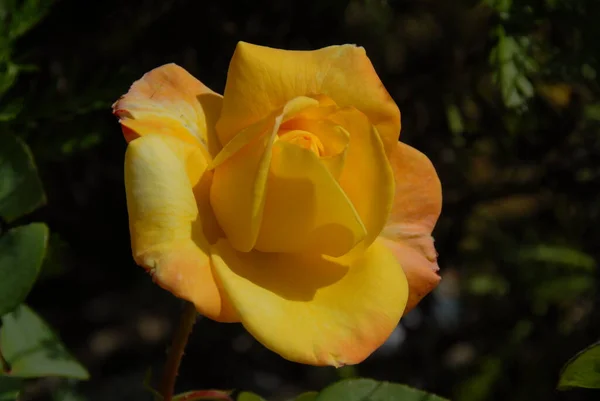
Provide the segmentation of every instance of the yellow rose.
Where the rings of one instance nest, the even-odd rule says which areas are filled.
[[[438,284],[436,254],[430,234],[441,210],[441,187],[433,166],[423,154],[399,142],[400,112],[378,77],[363,48],[351,45],[333,46],[314,51],[285,51],[239,42],[229,68],[224,97],[213,92],[181,68],[171,63],[146,73],[113,107],[129,143],[125,158],[125,180],[133,255],[137,263],[147,269],[160,286],[193,303],[201,314],[220,322],[240,322],[261,343],[287,359],[308,364],[341,366],[361,362],[388,338],[402,315]]]

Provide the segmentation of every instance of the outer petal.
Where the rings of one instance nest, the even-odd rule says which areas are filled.
[[[236,321],[237,317],[226,298],[222,296],[212,274],[208,254],[211,242],[215,242],[220,235],[208,203],[208,186],[210,182],[210,172],[206,172],[207,161],[200,148],[169,136],[147,135],[130,142],[125,159],[125,180],[133,256],[138,264],[149,270],[157,283],[177,296],[194,302],[199,312],[214,320],[223,321]]]
[[[389,248],[396,257],[406,276],[409,286],[409,292],[407,304],[404,313],[405,314],[414,308],[424,297],[437,287],[441,279],[437,272],[439,269],[437,262],[437,258],[431,237],[424,237],[413,238],[405,240],[392,240],[381,237],[379,240]]]
[[[340,106],[353,106],[365,113],[381,134],[387,149],[392,149],[400,134],[400,111],[382,84],[363,48],[352,45],[332,46],[313,51],[288,51],[259,46],[241,42],[237,46],[229,67],[222,113],[216,127],[222,144],[226,143],[241,129],[263,118],[273,110],[283,106],[287,101],[297,96],[326,95]]]
[[[341,259],[325,258],[314,255],[298,255],[254,252],[240,253],[233,250],[226,241],[219,241],[215,247],[212,259],[215,270],[240,317],[242,323],[255,338],[267,347],[287,359],[307,364],[339,366],[360,363],[385,341],[397,325],[407,300],[407,282],[394,257],[383,244],[376,242],[364,253],[350,264]]]
[[[380,136],[367,119],[365,115],[353,108],[340,111],[329,118],[349,131],[350,142],[342,174],[339,179],[340,185],[353,204],[365,226],[367,233],[363,243],[367,248],[381,232],[389,217],[394,197],[394,179],[392,169],[385,152]]]
[[[391,240],[385,242],[396,255],[408,278],[410,290],[406,313],[413,307],[439,283],[437,257],[431,233],[441,212],[442,200],[441,185],[435,169],[428,158],[423,154],[415,149],[403,143],[398,143],[396,151],[391,155],[390,160],[393,169],[396,182],[396,190],[391,215],[381,236]]]
[[[366,236],[366,230],[358,214],[344,192],[326,167],[312,151],[283,141],[277,141],[273,147],[273,156],[267,184],[266,200],[260,232],[255,246],[257,250],[265,252],[311,252],[336,256],[344,255]]]
[[[175,64],[167,64],[150,71],[132,85],[128,93],[120,98],[113,106],[113,113],[119,117],[126,140],[128,141],[147,134],[158,134],[174,136],[191,143],[202,143],[213,156],[219,151],[220,145],[214,131],[214,127],[220,113],[222,101],[222,96],[215,93],[191,75],[184,69]]]

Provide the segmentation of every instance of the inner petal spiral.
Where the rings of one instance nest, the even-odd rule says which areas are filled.
[[[324,153],[324,147],[321,141],[317,136],[310,132],[302,130],[291,130],[289,131],[280,131],[278,135],[279,140],[287,142],[306,149],[310,150],[314,153],[319,156]]]

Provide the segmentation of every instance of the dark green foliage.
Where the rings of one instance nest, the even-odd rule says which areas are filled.
[[[561,373],[558,388],[563,390],[577,387],[598,389],[600,386],[600,344],[596,343],[577,354],[567,363]]]
[[[449,401],[434,395],[400,384],[385,382],[380,382],[370,379],[345,379],[331,385],[319,392],[308,392],[295,397],[292,401],[392,401],[396,400],[401,401]],[[243,392],[238,396],[237,401],[265,401],[263,398],[255,394],[247,392]]]
[[[0,238],[0,277],[3,277],[0,287],[0,317],[11,311],[24,301],[38,276],[46,248],[48,233],[47,227],[42,223],[31,223],[31,224],[14,228],[3,234]]]
[[[85,369],[71,356],[44,321],[25,305],[22,305],[9,314],[4,315],[2,319],[2,327],[0,331],[0,342],[4,356],[11,366],[10,376],[30,378],[49,376],[69,377],[79,379],[86,379],[90,376]]]
[[[378,382],[374,380],[366,379],[346,379],[330,386],[319,393],[315,401],[384,401],[388,400],[411,401],[449,401],[442,398],[409,387],[401,384],[385,382]]]

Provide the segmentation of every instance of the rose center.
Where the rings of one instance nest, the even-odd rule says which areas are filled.
[[[313,134],[307,131],[301,130],[291,130],[289,131],[280,131],[278,136],[280,140],[299,146],[306,149],[310,150],[319,156],[323,153],[324,149],[323,145],[319,138]]]

